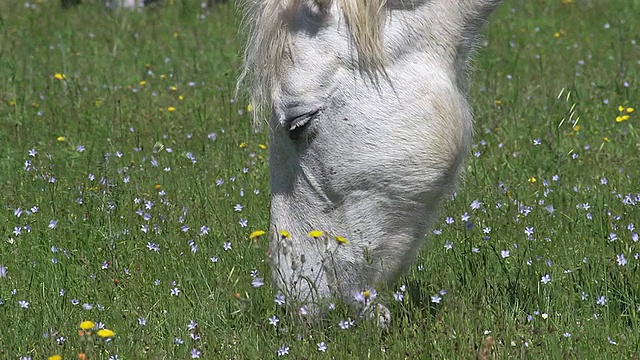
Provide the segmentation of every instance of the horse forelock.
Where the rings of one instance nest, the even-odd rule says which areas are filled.
[[[242,5],[244,13],[243,26],[249,35],[244,55],[244,65],[238,81],[238,88],[245,82],[249,83],[253,120],[258,121],[263,115],[269,102],[280,75],[281,64],[291,38],[287,25],[296,20],[297,10],[303,1],[318,1],[316,0],[244,0]],[[382,42],[382,23],[387,0],[324,0],[321,6],[332,6],[332,1],[335,1],[342,12],[358,56],[358,64],[360,71],[375,73],[384,69],[385,61],[385,55]]]

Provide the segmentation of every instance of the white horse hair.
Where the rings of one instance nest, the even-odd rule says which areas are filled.
[[[269,257],[272,263],[275,284],[293,301],[309,304],[334,296],[353,301],[353,294],[371,287],[383,287],[394,281],[413,260],[445,196],[451,193],[469,151],[472,134],[472,115],[467,99],[468,62],[480,30],[500,0],[244,0],[245,22],[249,35],[240,82],[249,81],[255,122],[267,114],[270,118],[271,224]],[[324,236],[309,237],[309,231],[324,230]],[[335,240],[335,236],[344,237],[349,244]]]

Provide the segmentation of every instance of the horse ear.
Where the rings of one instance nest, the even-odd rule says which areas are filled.
[[[317,17],[322,17],[329,13],[333,0],[304,0],[304,4],[307,9],[312,16]]]

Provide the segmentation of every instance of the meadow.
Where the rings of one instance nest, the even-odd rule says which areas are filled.
[[[245,95],[234,96],[243,40],[237,29],[240,18],[232,4],[221,4],[214,12],[188,0],[142,11],[108,11],[90,2],[63,12],[57,0],[9,1],[0,2],[0,354],[1,359],[242,359],[286,357],[300,359],[489,359],[636,359],[640,357],[640,78],[640,1],[562,0],[506,0],[491,18],[475,60],[470,92],[476,119],[476,134],[464,179],[443,209],[414,266],[392,289],[378,289],[377,298],[389,306],[393,319],[386,333],[337,302],[320,326],[308,327],[283,310],[287,299],[273,289],[265,256],[267,238],[250,235],[269,226],[268,136],[265,130],[252,128]]]

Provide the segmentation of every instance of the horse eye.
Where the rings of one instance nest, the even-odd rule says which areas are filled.
[[[288,127],[288,132],[289,138],[293,140],[297,140],[303,134],[310,124],[320,112],[319,109],[311,112],[305,113],[295,117],[287,121]]]

